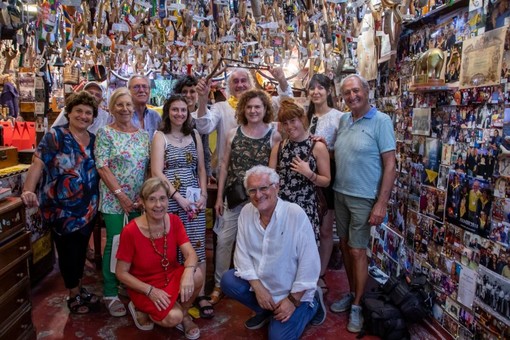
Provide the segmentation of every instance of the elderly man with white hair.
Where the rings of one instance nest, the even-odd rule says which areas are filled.
[[[221,286],[226,295],[240,302],[256,313],[244,323],[247,329],[257,329],[269,323],[269,339],[298,339],[308,324],[317,326],[323,323],[326,317],[326,312],[321,291],[316,285],[320,271],[320,260],[312,226],[304,210],[296,204],[278,198],[279,177],[275,170],[260,164],[247,171],[243,182],[251,202],[244,206],[239,217],[237,240],[234,258],[235,269],[228,270],[222,277]]]

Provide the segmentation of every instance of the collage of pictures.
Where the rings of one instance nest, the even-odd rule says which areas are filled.
[[[437,295],[432,315],[444,329],[456,339],[493,339],[510,338],[510,27],[510,5],[506,0],[470,1],[470,8],[464,7],[437,21],[436,25],[423,26],[401,39],[397,67],[401,75],[397,90],[385,91],[387,96],[380,99],[394,120],[397,143],[397,176],[391,198],[387,222],[372,230],[371,266],[389,275],[426,273]],[[432,47],[440,47],[445,53],[444,78],[447,89],[421,89],[411,93],[413,62],[417,56]],[[488,54],[494,56],[480,65],[475,73],[472,59]],[[391,71],[378,81],[389,82]],[[501,73],[494,73],[493,69],[501,69]]]

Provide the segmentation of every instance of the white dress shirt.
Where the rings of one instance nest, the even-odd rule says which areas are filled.
[[[306,291],[300,301],[309,302],[313,301],[315,291],[320,272],[320,260],[312,226],[304,210],[296,204],[285,201],[278,198],[277,205],[269,223],[265,230],[260,223],[260,215],[257,209],[250,203],[243,208],[239,216],[234,263],[236,270],[235,275],[247,281],[258,279],[270,293],[276,304],[290,293]]]

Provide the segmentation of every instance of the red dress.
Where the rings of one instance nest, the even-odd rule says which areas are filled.
[[[150,239],[143,235],[135,221],[135,220],[130,221],[122,230],[118,251],[116,257],[121,260],[131,264],[129,273],[142,281],[157,288],[165,290],[170,296],[170,306],[165,310],[159,312],[153,302],[144,294],[128,288],[128,293],[130,297],[137,309],[150,315],[155,321],[162,321],[173,307],[179,295],[181,277],[185,268],[177,262],[177,247],[189,241],[183,225],[179,217],[173,214],[169,214],[170,222],[170,229],[167,235],[167,258],[170,264],[165,274],[161,262],[161,257],[155,251],[151,243]],[[163,237],[154,240],[156,248],[161,254],[163,251]],[[165,287],[165,279],[167,276],[169,280],[169,284]]]

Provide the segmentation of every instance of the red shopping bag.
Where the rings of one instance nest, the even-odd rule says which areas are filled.
[[[3,128],[3,136],[4,142],[3,146],[11,146],[12,138],[14,129],[12,123],[9,121],[2,121],[0,123]]]
[[[12,136],[12,140],[11,145],[18,148],[18,150],[33,149],[35,148],[35,122],[15,122],[14,131]]]

